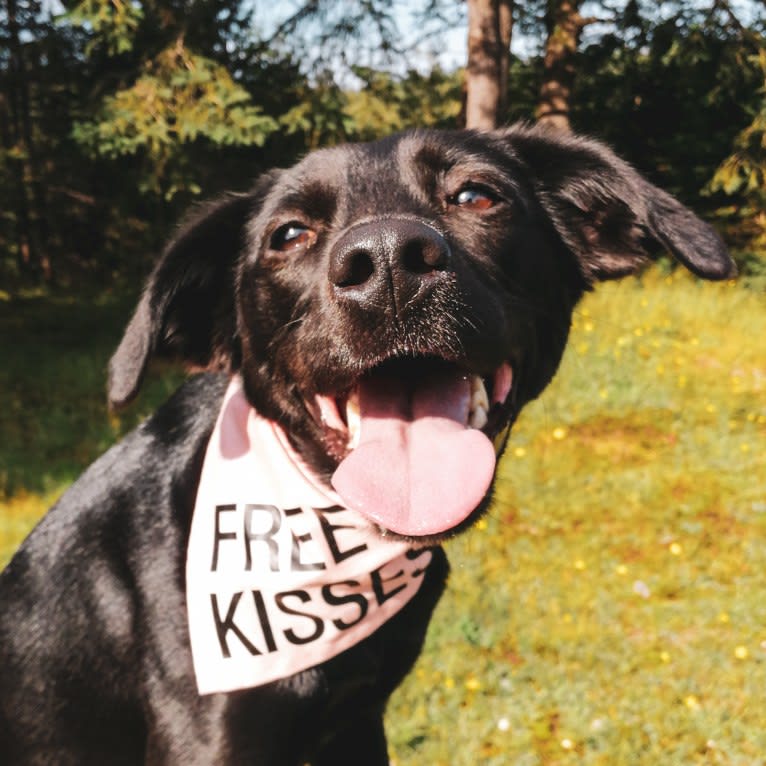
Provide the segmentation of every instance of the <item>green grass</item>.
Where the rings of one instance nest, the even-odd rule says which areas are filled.
[[[680,273],[670,278],[654,269],[641,279],[603,285],[580,306],[563,368],[548,391],[522,414],[501,467],[497,499],[488,518],[449,545],[453,574],[416,669],[392,699],[387,719],[392,758],[398,766],[605,764],[611,765],[766,764],[766,485],[766,302],[762,294],[734,286],[702,284]],[[6,360],[0,381],[0,462],[5,500],[0,502],[0,558],[4,561],[48,503],[87,462],[136,420],[110,421],[102,407],[103,369],[130,304],[110,299],[91,304],[41,301],[0,307],[0,348]],[[137,409],[148,412],[172,384],[157,378]]]
[[[604,764],[615,765],[758,764],[766,762],[766,714],[762,703],[766,680],[766,305],[762,295],[723,285],[703,285],[681,275],[667,280],[654,271],[642,280],[605,285],[581,305],[563,367],[550,389],[522,414],[501,469],[497,501],[486,523],[449,545],[453,571],[450,588],[437,612],[423,657],[390,706],[388,720],[393,756],[398,766],[422,764]]]
[[[181,378],[177,373],[151,374],[137,405],[121,416],[109,415],[106,406],[106,365],[132,309],[135,296],[102,295],[97,297],[59,298],[36,297],[0,303],[0,443],[0,567],[4,564],[40,515],[77,476],[80,471],[170,394]]]

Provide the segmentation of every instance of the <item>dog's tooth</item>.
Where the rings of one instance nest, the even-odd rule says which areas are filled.
[[[480,376],[473,375],[471,379],[471,405],[473,410],[480,407],[486,410],[489,410],[489,400],[487,391],[484,382]]]
[[[484,382],[480,376],[472,375],[470,379],[470,408],[468,420],[468,426],[476,429],[480,429],[485,426],[488,420],[489,399]]]
[[[346,408],[346,418],[349,434],[349,447],[352,448],[356,447],[359,441],[361,426],[361,420],[358,396],[357,392],[353,392],[347,399]]]
[[[488,423],[488,417],[486,409],[482,407],[477,407],[472,410],[470,417],[469,424],[470,428],[481,429]]]

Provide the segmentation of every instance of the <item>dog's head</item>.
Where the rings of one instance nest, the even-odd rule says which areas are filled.
[[[109,396],[112,405],[121,406],[135,396],[151,354],[176,355],[199,367],[240,371],[249,401],[264,415],[281,424],[303,457],[348,503],[387,531],[408,537],[434,539],[467,525],[487,505],[496,463],[511,425],[523,405],[543,391],[560,362],[576,301],[597,281],[634,273],[660,244],[697,275],[714,280],[729,277],[735,269],[716,233],[670,196],[651,185],[605,147],[593,141],[519,126],[490,133],[418,131],[367,144],[343,146],[312,153],[291,169],[264,174],[249,194],[229,196],[201,208],[185,223],[160,260],[111,363]]]

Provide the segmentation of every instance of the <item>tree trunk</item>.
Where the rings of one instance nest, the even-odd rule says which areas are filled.
[[[582,29],[587,23],[579,13],[580,0],[549,0],[546,13],[546,23],[548,34],[545,48],[543,81],[541,86],[539,102],[536,114],[538,121],[559,130],[570,131],[571,96],[575,75],[574,58],[576,54]]]
[[[41,181],[40,165],[37,156],[33,132],[28,75],[21,39],[21,24],[16,0],[6,0],[7,25],[9,42],[8,103],[9,121],[3,132],[5,145],[15,150],[11,165],[16,187],[16,207],[15,211],[19,268],[24,273],[50,282],[52,278],[51,263],[41,244],[48,241],[45,195]]]
[[[466,97],[465,118],[466,128],[493,129],[502,120],[507,106],[508,72],[509,67],[513,0],[468,0],[468,58],[466,74]]]
[[[512,39],[513,19],[512,15],[513,9],[513,0],[499,0],[498,5],[498,25],[500,46],[499,51],[500,60],[499,64],[500,76],[500,96],[498,110],[497,124],[504,122],[507,115],[509,94],[510,48]]]

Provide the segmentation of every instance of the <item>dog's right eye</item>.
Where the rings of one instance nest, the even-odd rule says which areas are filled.
[[[316,241],[316,233],[307,227],[297,222],[291,222],[280,227],[272,234],[270,242],[270,249],[282,252],[287,252],[301,249],[309,247]]]
[[[495,206],[497,202],[497,197],[492,193],[483,187],[477,185],[469,184],[460,189],[459,191],[449,197],[447,201],[450,205],[473,211],[482,211],[487,210]]]

